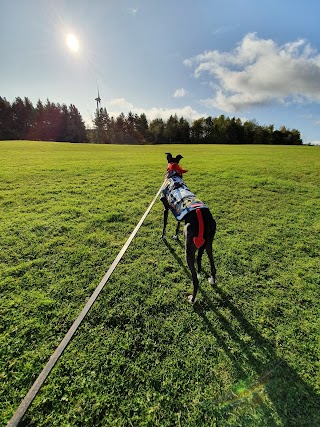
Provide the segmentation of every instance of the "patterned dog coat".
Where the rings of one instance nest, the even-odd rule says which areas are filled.
[[[165,206],[169,208],[177,220],[181,221],[190,211],[198,209],[207,208],[207,206],[202,202],[192,193],[184,182],[183,183],[182,177],[174,173],[167,173],[167,177],[164,184],[162,191],[160,200],[162,201]]]

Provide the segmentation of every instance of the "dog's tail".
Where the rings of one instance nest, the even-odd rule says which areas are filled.
[[[205,242],[204,235],[204,224],[201,209],[196,209],[196,211],[198,222],[199,227],[198,236],[193,238],[193,241],[195,245],[198,249],[202,246],[203,246]]]

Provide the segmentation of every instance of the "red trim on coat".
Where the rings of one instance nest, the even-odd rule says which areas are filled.
[[[193,241],[196,247],[199,248],[205,243],[205,239],[203,238],[204,232],[204,225],[201,209],[196,209],[197,216],[198,220],[199,228],[198,236],[193,238]]]

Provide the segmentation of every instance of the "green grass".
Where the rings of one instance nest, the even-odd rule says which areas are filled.
[[[191,279],[185,263],[183,245],[171,240],[161,242],[162,208],[160,201],[156,204],[71,343],[52,372],[24,418],[23,426],[246,426],[304,426],[320,426],[320,281],[319,277],[320,233],[320,147],[224,146],[117,146],[30,142],[0,142],[0,244],[1,321],[0,348],[0,421],[5,425],[102,278],[143,214],[161,185],[166,165],[164,153],[169,150],[174,154],[181,152],[184,157],[182,165],[189,170],[184,181],[209,206],[217,221],[217,232],[214,247],[218,277],[217,285],[212,287],[202,275],[198,304],[189,305],[186,297],[192,289]],[[170,217],[168,236],[174,232],[174,218]],[[204,256],[204,269],[207,274],[210,266]]]

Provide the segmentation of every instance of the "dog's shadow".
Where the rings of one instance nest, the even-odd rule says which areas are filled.
[[[244,404],[246,400],[250,398],[263,414],[265,425],[274,427],[280,425],[291,427],[316,427],[320,426],[320,396],[297,373],[283,358],[278,355],[272,343],[261,335],[255,326],[248,321],[241,311],[232,302],[232,296],[227,294],[220,286],[214,285],[210,291],[200,286],[199,292],[202,296],[202,301],[193,306],[194,312],[197,313],[204,329],[215,337],[217,344],[223,351],[232,363],[239,383],[239,390],[232,390],[223,402],[211,402],[218,408],[218,414],[221,418],[221,423],[230,412],[233,405]],[[184,263],[169,242],[164,242],[175,259],[185,270],[188,275],[190,274]],[[248,371],[256,378],[248,382]],[[268,402],[261,396],[262,390],[266,393]],[[219,321],[220,327],[216,328]],[[225,312],[229,313],[227,318]]]
[[[182,261],[182,260],[174,248],[166,238],[164,238],[163,241],[170,252],[171,254],[177,262],[184,270],[187,275],[191,278],[191,274],[189,269],[187,268],[186,263],[187,262]],[[181,241],[180,241],[179,238],[172,240],[181,247],[183,247],[183,245]]]

